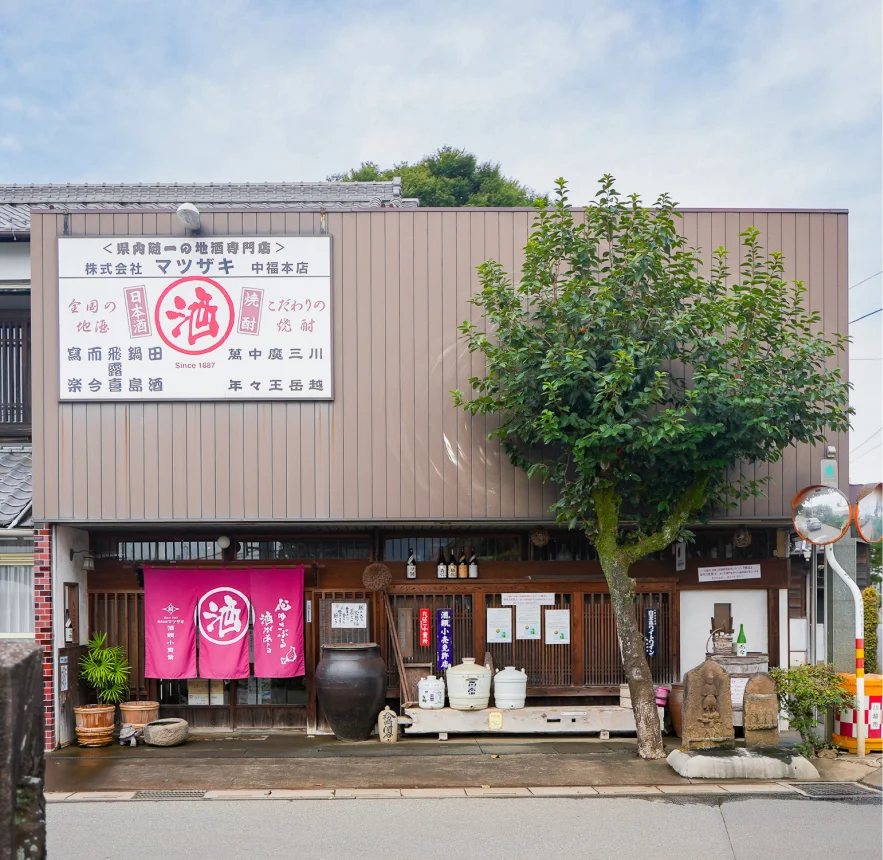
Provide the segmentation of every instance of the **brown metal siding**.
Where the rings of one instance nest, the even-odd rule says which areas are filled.
[[[469,354],[457,337],[456,324],[479,313],[467,300],[477,286],[476,265],[487,258],[498,258],[510,273],[519,273],[532,214],[517,210],[388,210],[327,214],[328,232],[333,236],[334,368],[335,401],[328,403],[58,403],[57,240],[68,224],[69,235],[183,235],[183,226],[171,212],[34,214],[32,231],[35,517],[47,521],[279,521],[543,519],[555,489],[530,480],[502,456],[499,443],[486,440],[495,418],[470,418],[453,407],[448,392],[481,371],[481,357]],[[847,217],[835,212],[741,212],[689,210],[684,213],[684,235],[706,252],[722,243],[734,251],[730,266],[738,271],[739,232],[753,223],[761,229],[766,248],[785,252],[788,277],[806,280],[811,308],[822,313],[826,332],[847,330]],[[800,445],[770,467],[748,467],[749,477],[774,476],[766,498],[748,500],[726,515],[735,520],[788,517],[795,490],[816,480],[822,451]],[[319,234],[320,213],[211,212],[203,215],[204,235]],[[834,441],[845,456],[846,435]],[[849,482],[844,455],[841,481]]]

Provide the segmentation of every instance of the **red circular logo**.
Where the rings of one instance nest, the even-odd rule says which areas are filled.
[[[155,324],[160,337],[173,350],[189,355],[201,355],[215,350],[225,342],[233,329],[235,312],[233,301],[225,289],[214,280],[200,276],[190,276],[174,281],[162,292],[155,306]]]

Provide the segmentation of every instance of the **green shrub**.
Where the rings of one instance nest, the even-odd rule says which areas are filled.
[[[877,630],[879,622],[879,596],[877,591],[874,587],[870,586],[862,592],[864,608],[864,647],[866,672],[877,672],[877,655],[878,651]]]
[[[776,684],[780,709],[785,713],[792,728],[798,731],[802,742],[796,747],[809,758],[815,755],[816,750],[825,746],[825,742],[814,733],[816,711],[826,712],[829,707],[838,710],[854,707],[855,697],[842,686],[843,679],[832,664],[812,665],[808,664],[787,669],[771,668],[769,672]]]
[[[95,633],[88,643],[88,652],[80,659],[81,677],[96,691],[99,704],[115,704],[123,701],[128,697],[129,687],[128,683],[130,670],[124,649],[120,646],[105,647],[107,633]]]

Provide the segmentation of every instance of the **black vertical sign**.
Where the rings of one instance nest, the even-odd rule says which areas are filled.
[[[657,656],[658,650],[658,609],[654,608],[647,608],[644,612],[644,623],[645,653],[648,658]]]

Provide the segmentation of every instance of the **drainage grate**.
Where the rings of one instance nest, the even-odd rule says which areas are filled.
[[[853,782],[816,782],[812,783],[788,783],[791,787],[805,796],[816,799],[824,799],[858,797],[881,797],[880,792],[875,789],[863,786]]]
[[[187,799],[198,799],[203,798],[206,792],[197,790],[140,790],[135,793],[134,798],[136,800]]]

